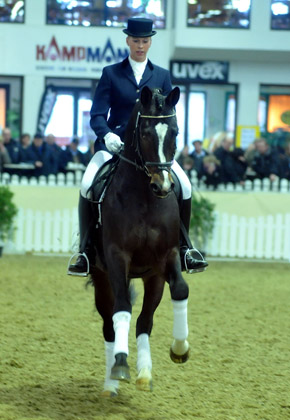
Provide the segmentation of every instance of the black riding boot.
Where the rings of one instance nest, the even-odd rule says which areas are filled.
[[[181,233],[180,231],[181,239],[180,252],[182,271],[186,271],[190,273],[199,272],[203,272],[208,265],[201,254],[201,259],[197,259],[192,255],[197,255],[200,253],[194,249],[189,238],[189,234],[191,211],[191,198],[182,201],[180,212],[181,224]]]
[[[80,194],[78,210],[79,214],[79,222],[80,244],[78,257],[75,264],[70,264],[68,268],[68,275],[87,276],[89,273],[89,266],[94,263],[92,251],[90,247],[90,224],[93,217],[93,214],[90,202]]]

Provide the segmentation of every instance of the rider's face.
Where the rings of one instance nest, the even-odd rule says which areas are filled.
[[[139,38],[128,36],[126,39],[127,45],[129,46],[130,50],[130,55],[132,59],[138,62],[142,62],[146,60],[147,54],[152,42],[151,37]]]

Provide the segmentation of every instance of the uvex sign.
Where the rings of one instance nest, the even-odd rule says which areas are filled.
[[[199,83],[226,83],[228,80],[228,67],[229,67],[227,62],[211,61],[171,61],[170,64],[171,77],[173,83],[180,83],[185,81]]]

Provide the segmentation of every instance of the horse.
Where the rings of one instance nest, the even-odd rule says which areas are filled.
[[[149,339],[153,325],[153,315],[162,298],[165,283],[169,284],[174,316],[173,327],[173,341],[169,352],[173,363],[185,363],[189,356],[187,313],[187,305],[189,289],[182,275],[179,248],[179,233],[180,227],[179,208],[176,196],[173,190],[174,184],[171,167],[176,149],[176,138],[178,130],[175,107],[181,93],[177,86],[165,97],[158,90],[145,87],[141,90],[140,99],[135,105],[128,123],[124,141],[124,149],[120,156],[119,164],[102,202],[102,222],[98,232],[98,256],[96,266],[91,269],[91,279],[94,287],[96,308],[103,320],[103,331],[106,353],[106,372],[102,396],[117,396],[119,381],[130,381],[130,369],[127,361],[128,351],[128,339],[132,308],[130,296],[130,281],[134,278],[142,278],[144,286],[143,306],[136,323],[137,357],[137,372],[136,387],[141,390],[148,391],[152,390],[152,364]]]

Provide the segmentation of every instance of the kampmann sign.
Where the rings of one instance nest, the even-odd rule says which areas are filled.
[[[100,63],[105,61],[106,63],[115,62],[119,62],[128,56],[128,51],[126,48],[122,49],[120,48],[114,49],[109,38],[103,47],[65,46],[59,45],[54,35],[48,45],[36,45],[36,60],[39,62],[53,62],[57,61],[62,63],[66,62],[75,63]]]
[[[196,83],[209,83],[213,84],[226,83],[228,82],[228,70],[229,66],[227,62],[211,61],[171,61],[170,64],[171,77],[173,83],[181,83],[185,82]]]

